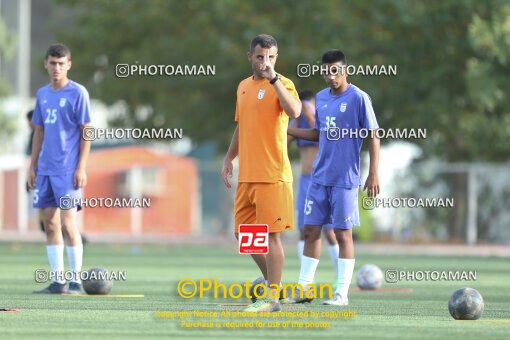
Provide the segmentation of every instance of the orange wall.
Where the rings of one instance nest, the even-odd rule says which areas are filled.
[[[142,234],[153,235],[167,235],[187,234],[191,232],[195,213],[196,213],[198,188],[198,173],[196,164],[192,159],[160,153],[148,148],[140,146],[114,148],[95,151],[90,154],[89,162],[87,167],[88,181],[85,192],[85,198],[95,197],[112,198],[118,197],[118,187],[122,174],[134,166],[141,167],[154,167],[158,168],[161,190],[157,195],[147,196],[151,198],[151,206],[142,210]],[[130,214],[130,208],[101,208],[97,207],[84,209],[84,232],[89,233],[102,233],[111,234],[118,233],[127,234],[131,233]]]
[[[18,197],[19,194],[24,194],[18,192],[18,170],[8,170],[3,173],[3,187],[4,191],[3,200],[3,221],[2,230],[10,230],[14,231],[18,229],[18,217],[17,213]]]

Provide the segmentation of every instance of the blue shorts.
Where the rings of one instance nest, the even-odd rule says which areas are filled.
[[[311,176],[302,174],[299,181],[299,187],[296,204],[297,216],[298,226],[299,230],[304,230],[304,217],[305,201],[309,185],[311,182]]]
[[[328,225],[336,229],[350,229],[355,226],[359,226],[358,192],[358,188],[351,189],[325,186],[312,182],[309,187],[305,204],[304,215],[304,225],[316,225],[321,226]]]
[[[82,191],[74,186],[74,173],[64,175],[54,176],[37,175],[33,201],[33,207],[42,209],[50,207],[58,207],[63,209],[67,209],[77,207],[79,211],[82,207],[77,204],[77,200],[81,199],[82,195]]]

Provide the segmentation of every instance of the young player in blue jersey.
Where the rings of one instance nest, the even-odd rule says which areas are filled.
[[[297,213],[300,238],[298,242],[298,256],[300,260],[302,259],[305,240],[304,236],[304,218],[306,194],[311,180],[311,172],[313,164],[318,152],[318,142],[301,139],[296,139],[296,143],[299,149],[301,165],[301,173],[299,181],[299,188],[295,205]],[[309,90],[303,90],[299,92],[299,97],[302,103],[302,112],[299,118],[293,120],[289,126],[303,129],[307,129],[315,125],[315,96],[313,92]],[[337,262],[339,254],[339,247],[334,233],[334,229],[326,227],[323,232],[328,243],[328,251],[333,262],[334,271],[336,276]],[[295,139],[289,135],[289,143]]]
[[[81,237],[76,220],[77,207],[74,199],[81,199],[81,190],[86,184],[87,178],[85,169],[91,143],[83,138],[83,129],[90,121],[90,106],[88,92],[83,86],[69,79],[66,75],[71,67],[71,53],[67,47],[58,43],[49,47],[46,53],[44,64],[50,78],[50,83],[38,90],[35,108],[32,121],[35,127],[28,179],[28,184],[34,191],[34,207],[43,209],[47,246],[47,253],[51,271],[58,274],[53,276],[53,282],[47,287],[33,293],[76,293],[81,293],[81,283],[79,279],[82,264],[83,248]],[[70,268],[74,275],[68,286],[63,275],[64,271],[64,243],[62,232],[64,233],[67,243],[66,247]],[[73,199],[61,201],[64,196]],[[68,202],[73,202],[71,208]]]
[[[348,305],[348,292],[353,273],[355,260],[352,236],[352,228],[359,225],[358,190],[361,185],[360,172],[360,152],[363,141],[360,129],[374,130],[378,128],[370,97],[356,86],[347,82],[345,69],[346,59],[345,54],[338,50],[331,50],[322,55],[322,67],[325,71],[323,76],[329,87],[316,94],[316,112],[315,127],[310,129],[288,128],[288,134],[296,138],[311,140],[319,140],[319,151],[313,167],[311,180],[305,204],[305,244],[298,283],[305,287],[313,282],[320,255],[319,242],[322,226],[329,224],[333,225],[340,250],[337,268],[337,287],[332,298],[323,304],[337,306]],[[370,158],[369,174],[364,186],[369,197],[375,197],[379,192],[378,166],[379,150],[379,141],[373,130],[367,139]],[[310,300],[298,297],[286,301],[296,303]],[[350,134],[340,133],[346,128]]]

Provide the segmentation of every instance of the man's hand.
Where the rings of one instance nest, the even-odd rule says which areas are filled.
[[[37,176],[35,172],[35,170],[33,166],[30,166],[29,169],[28,175],[27,184],[30,189],[35,189],[35,185]]]
[[[270,61],[269,56],[269,51],[266,51],[264,55],[264,61],[262,65],[260,66],[260,70],[263,77],[269,80],[271,80],[276,77],[276,73],[272,64]]]
[[[377,173],[369,173],[369,175],[365,183],[364,190],[367,190],[368,197],[374,198],[375,197],[379,194],[380,190],[379,183],[379,181]]]
[[[82,188],[86,186],[87,182],[87,176],[85,170],[86,169],[78,168],[77,168],[74,175],[74,186],[77,188]]]
[[[222,176],[222,177],[227,188],[231,189],[231,186],[228,179],[231,178],[232,178],[232,174],[233,170],[232,160],[226,157],[224,160],[221,172]]]

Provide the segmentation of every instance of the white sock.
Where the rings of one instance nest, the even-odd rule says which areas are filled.
[[[267,288],[271,288],[268,281],[269,280],[265,280],[265,284]],[[280,288],[283,288],[283,285],[280,281]]]
[[[329,245],[328,249],[333,265],[334,270],[336,277],[338,274],[338,268],[339,250],[339,245],[337,244],[333,245]]]
[[[79,271],[80,272],[82,267],[83,251],[83,245],[79,244],[81,245],[71,246],[67,246],[66,248],[71,272],[73,272],[73,278],[70,282],[81,282],[79,275]]]
[[[298,251],[298,257],[301,263],[304,249],[304,240],[299,240],[298,243],[297,247]]]
[[[352,277],[355,263],[355,259],[347,259],[339,258],[337,264],[338,264],[337,275],[337,288],[335,293],[339,293],[342,297],[347,298],[349,287]]]
[[[301,284],[304,288],[308,284],[312,284],[313,282],[316,270],[319,263],[319,259],[312,258],[304,255],[302,257],[300,273],[298,284]]]
[[[65,283],[64,272],[64,244],[59,244],[57,245],[47,245],[47,254],[50,267],[51,271],[57,273],[61,273],[54,276],[53,282],[54,281],[62,284]]]

